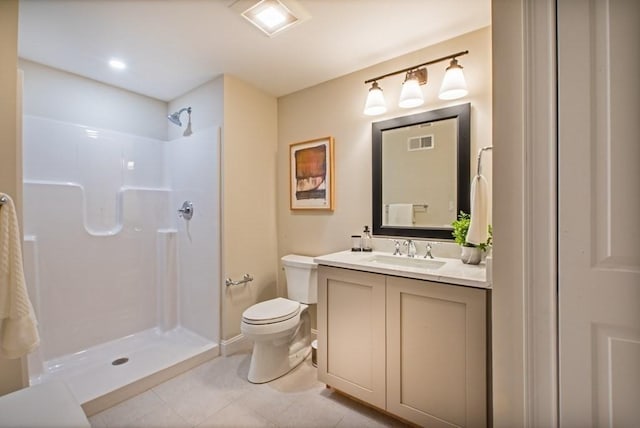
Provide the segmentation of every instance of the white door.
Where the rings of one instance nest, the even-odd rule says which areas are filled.
[[[559,328],[560,424],[564,427],[623,427],[640,425],[640,48],[640,0],[558,0],[559,175]]]

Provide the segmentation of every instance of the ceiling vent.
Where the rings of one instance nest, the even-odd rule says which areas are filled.
[[[431,135],[427,135],[412,137],[408,138],[408,151],[426,150],[434,148],[434,137],[432,133]]]

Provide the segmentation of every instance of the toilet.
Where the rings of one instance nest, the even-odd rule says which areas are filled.
[[[277,298],[255,304],[243,312],[241,324],[241,331],[245,337],[254,342],[248,377],[251,383],[265,383],[282,376],[300,364],[311,353],[311,330],[308,305],[317,303],[317,266],[312,257],[296,255],[288,255],[281,258],[286,275],[288,298]]]

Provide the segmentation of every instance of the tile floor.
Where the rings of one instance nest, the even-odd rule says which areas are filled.
[[[173,428],[192,427],[405,427],[403,423],[338,394],[316,380],[316,368],[312,366],[310,358],[286,376],[265,384],[255,385],[246,381],[251,354],[244,353],[226,357],[218,357],[124,402],[91,417],[90,421],[93,428],[112,427],[169,427]]]

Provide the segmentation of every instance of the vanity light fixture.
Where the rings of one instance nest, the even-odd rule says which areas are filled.
[[[445,74],[439,94],[439,98],[445,100],[451,100],[463,97],[468,94],[466,83],[462,69],[457,60],[453,58],[446,70]]]
[[[427,68],[421,68],[416,70],[408,71],[404,82],[403,82],[398,106],[402,108],[411,108],[419,106],[424,103],[424,99],[420,85],[423,85],[427,83]]]
[[[382,89],[378,85],[377,81],[374,81],[369,91],[367,98],[365,107],[364,114],[372,116],[381,114],[385,113],[387,109]]]
[[[468,92],[466,88],[466,84],[462,70],[456,58],[468,54],[469,50],[465,50],[430,61],[400,70],[385,74],[365,81],[365,84],[373,83],[368,93],[364,111],[365,115],[373,116],[382,114],[386,112],[386,105],[382,91],[378,83],[382,79],[402,73],[406,73],[405,79],[402,86],[399,102],[399,106],[403,108],[411,108],[419,106],[424,103],[424,99],[421,86],[427,83],[427,70],[426,66],[449,60],[450,64],[447,68],[439,94],[439,98],[449,100],[460,98],[466,96]]]

